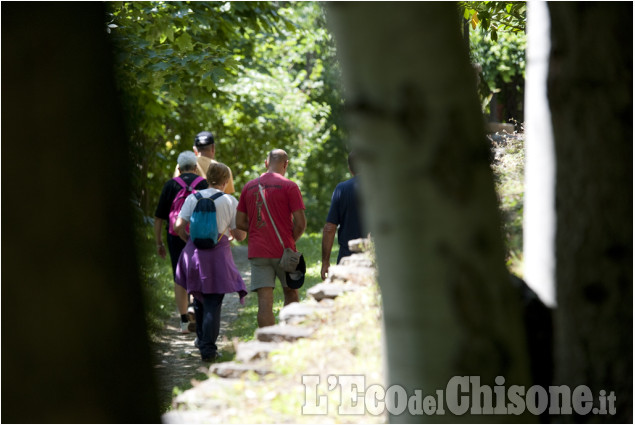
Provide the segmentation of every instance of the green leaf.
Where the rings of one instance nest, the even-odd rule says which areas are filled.
[[[169,69],[170,67],[170,65],[168,63],[164,62],[159,62],[150,66],[149,69],[153,71],[165,71]]]
[[[192,44],[192,37],[186,32],[185,32],[175,39],[174,44],[175,45],[182,51],[191,51],[193,47]]]

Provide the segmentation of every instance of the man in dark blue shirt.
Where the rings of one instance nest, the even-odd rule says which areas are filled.
[[[352,254],[348,246],[349,240],[357,239],[362,237],[362,229],[359,210],[357,180],[354,156],[352,152],[348,155],[348,165],[353,178],[338,184],[333,192],[331,204],[330,208],[323,231],[322,244],[322,263],[321,276],[323,280],[326,279],[330,265],[330,256],[335,236],[336,230],[337,232],[339,247],[338,264],[342,258]]]

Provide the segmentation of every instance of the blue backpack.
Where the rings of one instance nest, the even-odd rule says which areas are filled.
[[[204,197],[198,191],[195,195],[197,202],[190,218],[190,236],[195,246],[199,249],[213,249],[220,240],[218,229],[216,213],[215,200],[224,195],[223,192],[217,193],[209,197]]]

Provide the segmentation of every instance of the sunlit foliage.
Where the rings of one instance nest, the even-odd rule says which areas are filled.
[[[217,160],[227,163],[233,170],[237,190],[264,170],[264,160],[267,152],[274,148],[284,148],[290,154],[291,160],[288,176],[299,184],[305,199],[309,229],[318,230],[323,224],[334,186],[346,176],[346,145],[339,114],[341,103],[338,68],[332,38],[326,30],[324,14],[318,3],[228,2],[112,2],[105,27],[114,41],[117,78],[130,130],[131,152],[137,166],[134,199],[143,215],[151,217],[163,183],[171,177],[178,153],[191,149],[195,133],[208,129],[216,135]]]

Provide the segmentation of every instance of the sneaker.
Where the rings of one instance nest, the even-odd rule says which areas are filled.
[[[189,326],[189,322],[181,322],[180,325],[180,332],[183,334],[188,334],[190,333]]]

